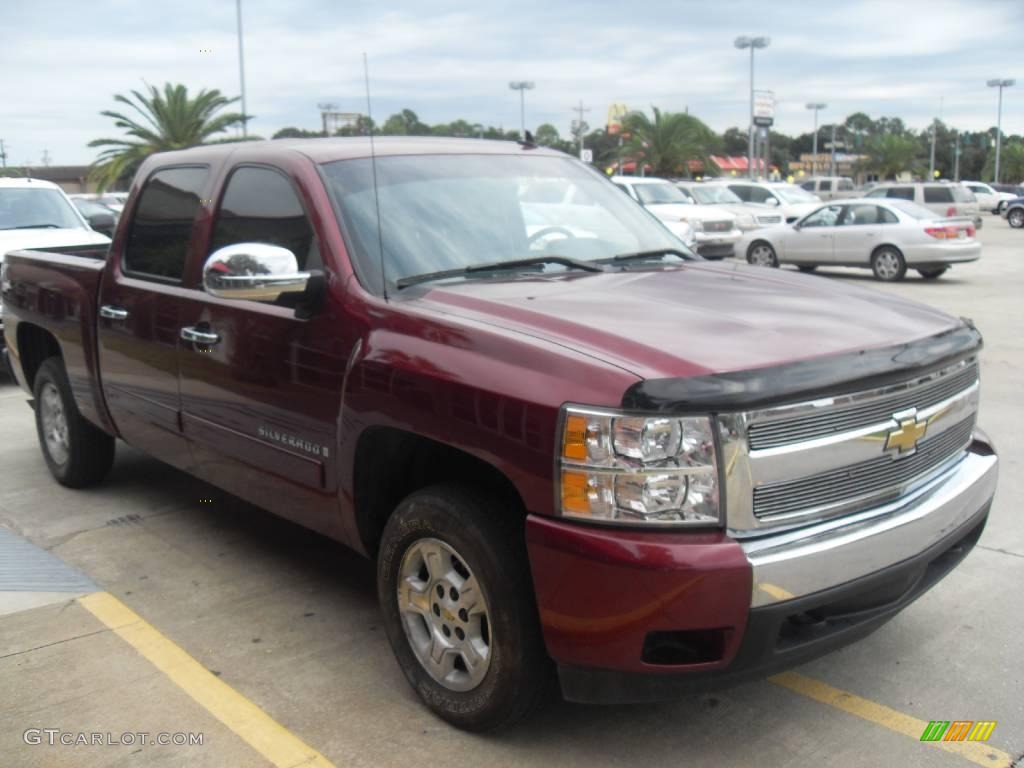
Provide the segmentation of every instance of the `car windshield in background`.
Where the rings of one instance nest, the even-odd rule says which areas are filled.
[[[632,186],[643,204],[690,204],[689,198],[671,183],[655,184],[636,184]]]
[[[771,190],[786,203],[791,203],[818,202],[817,198],[812,194],[801,188],[794,185],[780,185],[776,186],[772,186]]]
[[[710,186],[693,186],[686,190],[695,197],[700,204],[729,204],[742,203],[742,200],[733,192],[726,187]]]
[[[401,278],[477,265],[547,256],[558,256],[583,261],[604,260],[619,254],[667,250],[687,252],[686,247],[665,227],[605,179],[568,158],[537,156],[426,155],[385,157],[376,159],[379,223],[374,192],[374,171],[369,159],[335,161],[321,166],[325,179],[339,205],[342,225],[353,251],[359,280],[370,290],[380,293],[382,261],[389,289]],[[572,267],[551,263],[523,267],[534,271],[563,272]]]
[[[72,228],[82,229],[83,225],[71,206],[61,193],[53,189],[0,188],[0,229],[6,230],[24,228]]]
[[[934,211],[910,201],[899,199],[888,199],[887,204],[907,215],[919,220],[933,220],[939,217]]]

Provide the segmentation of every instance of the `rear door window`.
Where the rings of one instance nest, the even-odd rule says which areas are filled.
[[[831,191],[832,187],[832,183],[831,180],[822,180],[819,187],[819,191]]]
[[[886,197],[914,201],[914,188],[909,186],[902,186],[900,187],[891,187],[886,190]]]
[[[241,166],[231,174],[218,211],[210,247],[211,252],[225,246],[241,243],[263,243],[286,248],[294,254],[300,270],[320,268],[322,264],[312,226],[291,183],[283,173],[267,167]]]
[[[752,198],[751,193],[753,188],[747,185],[738,184],[729,185],[729,189],[740,198],[743,202],[751,202]]]
[[[159,170],[151,175],[143,188],[136,208],[122,262],[122,268],[126,273],[145,278],[180,281],[183,275],[186,257],[196,215],[201,206],[201,197],[206,185],[209,172],[206,167],[183,167]]]
[[[954,200],[951,187],[932,185],[928,185],[923,188],[923,200],[925,204],[934,203],[948,203]]]

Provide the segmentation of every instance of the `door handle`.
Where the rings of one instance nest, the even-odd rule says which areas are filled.
[[[129,314],[127,310],[111,305],[102,305],[100,308],[99,313],[101,317],[113,320],[124,320],[128,318]]]
[[[220,342],[220,336],[216,333],[203,331],[193,327],[186,327],[181,329],[180,333],[180,337],[184,340],[203,345],[212,345]]]

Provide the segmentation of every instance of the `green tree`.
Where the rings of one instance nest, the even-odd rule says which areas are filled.
[[[737,127],[731,127],[724,132],[722,139],[723,151],[726,156],[747,156],[749,148],[749,131],[741,129]]]
[[[314,131],[302,129],[294,127],[286,127],[279,130],[272,135],[271,139],[300,138],[307,138],[324,137],[323,131]]]
[[[1020,183],[1024,178],[1024,141],[1005,142],[1001,147],[1000,154],[1000,181],[1008,183]],[[994,180],[995,151],[988,152],[988,157],[981,171],[981,176],[983,180],[990,182]]]
[[[113,110],[104,110],[99,114],[114,119],[116,127],[125,129],[126,138],[100,138],[89,142],[88,147],[104,147],[91,167],[90,174],[101,190],[111,187],[120,178],[132,175],[149,155],[156,152],[186,148],[209,142],[211,137],[251,118],[236,112],[222,113],[223,109],[238,100],[225,97],[217,90],[202,90],[191,99],[185,86],[166,83],[162,92],[153,86],[148,86],[148,96],[135,90],[131,91],[132,98],[117,94],[113,100],[132,108],[138,114],[138,118]]]
[[[432,132],[430,126],[422,123],[415,112],[409,109],[404,109],[399,113],[393,114],[387,119],[381,128],[381,133],[388,135],[428,135]]]
[[[915,173],[920,171],[919,155],[921,151],[920,143],[913,137],[891,133],[887,133],[873,137],[867,144],[866,153],[869,157],[867,164],[868,169],[878,174],[881,179],[893,178],[904,172],[910,172]]]
[[[652,106],[653,120],[641,112],[631,112],[623,120],[623,132],[629,135],[623,146],[623,155],[649,164],[656,175],[689,175],[688,161],[693,159],[705,161],[718,142],[717,136],[700,120],[686,113],[664,113]]]
[[[534,138],[537,144],[552,147],[560,147],[562,142],[557,128],[553,125],[549,123],[544,123],[537,127],[534,133]]]

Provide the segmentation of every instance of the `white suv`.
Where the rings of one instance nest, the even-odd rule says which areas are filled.
[[[666,179],[623,176],[613,176],[612,181],[670,228],[684,224],[691,228],[696,241],[696,250],[702,256],[709,259],[723,259],[734,255],[736,242],[740,239],[741,233],[736,224],[736,216],[730,212],[694,204],[676,185]]]
[[[761,203],[775,207],[782,213],[788,224],[816,209],[821,201],[818,197],[793,184],[762,182],[737,179],[724,182],[743,202]]]
[[[963,186],[974,194],[982,211],[989,211],[997,215],[1001,213],[1004,206],[1010,201],[1016,199],[1016,195],[1011,193],[998,191],[986,183],[975,181],[962,181]]]
[[[917,203],[946,218],[963,217],[972,219],[977,228],[981,228],[983,223],[978,202],[971,191],[960,184],[948,182],[928,182],[924,183],[906,182],[882,182],[865,194],[865,198],[883,198],[902,199]]]

